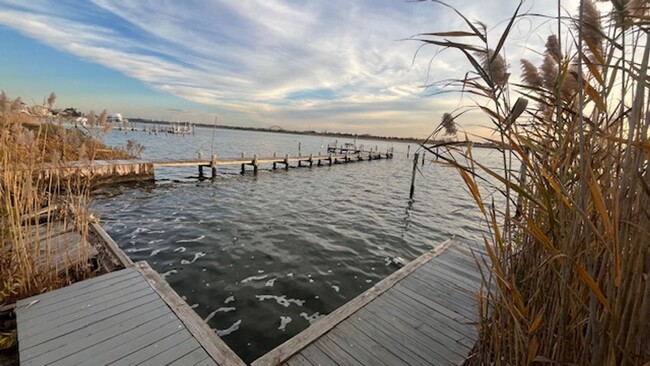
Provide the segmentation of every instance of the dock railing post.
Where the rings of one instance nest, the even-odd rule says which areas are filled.
[[[217,172],[217,156],[218,155],[214,154],[211,159],[212,177],[212,178],[216,178]]]
[[[277,164],[274,160],[273,165],[273,170],[276,170],[277,168]],[[273,159],[277,158],[277,154],[275,151],[273,154]]]
[[[309,166],[312,167],[313,165],[313,153],[309,155]]]
[[[416,153],[414,155],[413,166],[412,177],[410,189],[410,193],[409,198],[412,199],[414,194],[415,182],[417,168],[419,155],[420,154]]]
[[[332,163],[332,155],[331,151],[328,155],[329,164],[331,167]]]
[[[199,162],[198,167],[199,173],[199,177],[203,177],[203,167],[200,162],[202,159],[203,161],[203,153],[199,151],[198,154],[198,158]]]
[[[410,151],[410,145],[408,145],[407,148],[407,159],[409,157]]]
[[[254,174],[257,175],[258,171],[258,156],[256,153],[253,158],[252,164],[254,169]]]
[[[425,162],[425,154],[423,151],[422,158],[422,166],[424,166]]]
[[[286,154],[284,162],[285,164],[285,170],[288,170],[289,168],[289,154]]]
[[[245,164],[241,164],[241,174],[244,174],[245,172]],[[245,154],[243,151],[241,154],[241,159],[243,160],[245,158]]]

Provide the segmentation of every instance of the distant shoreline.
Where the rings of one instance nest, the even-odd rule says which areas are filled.
[[[161,121],[139,118],[128,118],[129,122],[136,123],[170,125],[176,123],[184,124],[189,123],[195,126],[210,128],[250,131],[304,135],[326,136],[336,138],[362,139],[389,142],[398,142],[420,144],[424,143],[426,139],[420,139],[412,137],[389,137],[366,134],[356,134],[341,132],[320,132],[313,130],[304,131],[279,129],[271,128],[246,127],[222,125],[217,125],[206,123],[196,123],[184,121],[180,122]],[[498,148],[494,144],[482,142],[474,142],[473,147]],[[443,143],[442,141],[431,140],[427,142],[432,144]]]

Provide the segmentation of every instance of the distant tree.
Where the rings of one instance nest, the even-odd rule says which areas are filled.
[[[53,109],[52,108],[56,101],[57,97],[54,91],[53,90],[47,99],[47,103],[49,107],[49,109]]]

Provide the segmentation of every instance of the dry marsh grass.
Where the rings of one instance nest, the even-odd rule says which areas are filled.
[[[56,166],[71,161],[89,161],[99,158],[131,158],[127,151],[109,149],[99,141],[77,129],[65,129],[62,124],[41,123],[18,110],[16,100],[11,101],[2,93],[0,97],[0,308],[19,299],[61,287],[91,275],[92,269],[89,262],[88,222],[89,218],[86,210],[90,195],[90,178],[75,174],[65,178],[41,174],[45,166]],[[15,339],[15,331],[3,329],[4,320],[0,325],[0,348],[11,345]],[[61,232],[76,231],[80,237],[78,250],[76,244],[62,239]],[[55,98],[51,95],[47,102],[53,105]]]
[[[502,146],[502,167],[497,170],[488,168],[473,158],[471,149],[440,155],[444,162],[458,170],[487,223],[485,243],[491,262],[479,300],[479,340],[467,363],[500,365],[549,364],[573,364],[642,365],[650,362],[650,144],[650,79],[648,69],[650,58],[650,4],[643,0],[614,0],[597,4],[590,0],[582,0],[571,16],[561,13],[547,17],[559,34],[549,34],[540,62],[521,60],[521,83],[510,76],[503,48],[515,23],[528,16],[518,7],[497,40],[490,39],[485,27],[472,22],[456,11],[468,28],[458,31],[422,34],[414,38],[426,43],[459,51],[469,62],[472,71],[451,83],[475,98],[477,107],[492,122],[496,137],[493,142]],[[491,181],[508,203],[499,208],[480,189]],[[561,11],[562,1],[554,2]]]

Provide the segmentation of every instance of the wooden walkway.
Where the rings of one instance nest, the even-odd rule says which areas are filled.
[[[481,284],[481,275],[470,246],[452,240],[421,256],[370,289],[254,362],[252,366],[277,365],[406,365],[459,365],[468,357],[477,338],[475,323],[477,319],[476,297]],[[480,259],[482,253],[474,252]]]
[[[75,229],[74,223],[70,222],[52,221],[53,222],[38,224],[30,224],[24,228],[23,233],[24,237],[24,241],[30,248],[27,253],[38,253],[34,260],[36,271],[45,273],[50,272],[59,273],[78,266],[89,266],[89,261],[98,256],[97,250]]]
[[[65,179],[69,177],[78,176],[90,178],[94,185],[109,184],[135,181],[154,180],[155,167],[174,167],[191,166],[198,167],[199,174],[203,176],[203,168],[211,168],[211,177],[216,177],[219,167],[230,166],[240,166],[243,175],[247,166],[251,166],[256,174],[261,165],[267,165],[275,169],[279,165],[288,170],[293,165],[298,167],[328,164],[329,165],[367,160],[389,159],[393,157],[392,147],[385,152],[370,151],[339,153],[341,154],[331,153],[324,155],[311,155],[292,156],[288,155],[282,156],[259,157],[255,155],[251,157],[242,156],[237,158],[222,159],[214,155],[209,159],[195,159],[161,160],[157,161],[137,159],[127,160],[112,160],[76,161],[57,164],[45,164],[43,168],[39,173],[40,178],[45,180],[54,179]]]
[[[69,365],[76,364],[97,365],[120,364],[165,365],[245,365],[242,361],[225,345],[207,325],[171,288],[146,262],[139,262],[132,267],[83,281],[64,288],[19,301],[16,308],[20,361],[22,365]]]

